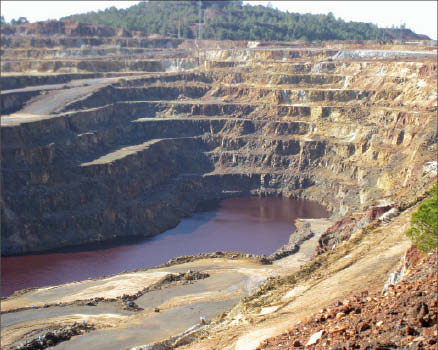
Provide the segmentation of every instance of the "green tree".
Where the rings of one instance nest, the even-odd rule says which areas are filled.
[[[417,247],[419,249],[425,253],[438,246],[438,213],[437,184],[436,182],[429,192],[429,198],[421,204],[418,210],[412,214],[411,222],[412,226],[407,232],[407,235]]]
[[[17,20],[13,19],[11,20],[11,24],[19,24],[17,25],[22,24],[29,23],[29,22],[26,17],[19,17]]]
[[[348,23],[330,13],[323,15],[304,14],[283,12],[279,10],[260,5],[243,4],[241,0],[217,1],[200,0],[180,1],[143,1],[126,9],[118,9],[112,7],[103,11],[91,12],[65,17],[61,20],[74,20],[87,23],[115,26],[130,30],[136,30],[151,34],[156,33],[174,37],[193,38],[197,36],[197,26],[199,22],[204,23],[202,29],[202,38],[207,39],[213,39],[224,38],[232,40],[294,40],[299,38],[310,41],[315,40],[353,40],[357,39],[368,40],[383,37],[385,31],[370,23],[350,22]],[[199,17],[200,4],[205,16]]]

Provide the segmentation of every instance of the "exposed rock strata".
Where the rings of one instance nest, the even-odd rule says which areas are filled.
[[[65,51],[69,44],[50,52],[51,40],[77,40],[74,35],[52,38],[35,37],[32,45],[28,43],[34,30],[45,31],[54,29],[29,26],[21,37],[11,35],[2,39],[3,70],[20,72],[26,70],[55,71],[64,67],[70,72],[83,72],[21,80],[10,90],[2,90],[2,111],[13,114],[2,116],[2,243],[2,255],[18,254],[89,242],[116,239],[127,236],[150,236],[175,226],[181,218],[191,214],[201,200],[242,195],[277,195],[318,200],[328,207],[346,230],[348,220],[353,231],[372,221],[362,213],[382,209],[381,198],[387,202],[408,201],[431,181],[434,175],[424,171],[424,165],[434,160],[436,150],[436,62],[415,54],[411,62],[395,58],[360,62],[338,56],[335,61],[330,58],[339,51],[335,48],[259,47],[251,50],[243,43],[225,43],[223,50],[216,47],[217,43],[200,43],[201,51],[193,51],[193,41],[175,42],[172,47],[152,42],[146,61],[161,66],[150,70],[133,55],[121,60],[99,40],[117,40],[104,33],[91,44],[102,52],[85,52],[81,59],[72,59],[73,51]],[[19,41],[27,48],[37,46],[36,53],[24,50],[20,59],[12,58]],[[139,42],[123,37],[128,51],[144,48]],[[40,66],[34,67],[36,54],[44,57]],[[58,59],[52,56],[57,51],[71,56]],[[171,72],[195,67],[191,72]],[[146,75],[145,70],[162,71]],[[6,87],[12,83],[5,78]]]

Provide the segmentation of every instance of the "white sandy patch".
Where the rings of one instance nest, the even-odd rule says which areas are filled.
[[[270,307],[265,307],[261,309],[260,315],[264,315],[269,314],[276,311],[279,307],[280,306],[272,306]]]
[[[309,288],[303,285],[298,285],[285,294],[282,298],[282,300],[287,300],[301,295]]]
[[[235,346],[235,350],[253,350],[264,340],[272,337],[279,334],[282,331],[280,330],[282,326],[278,326],[276,327],[268,328],[264,328],[248,333],[241,337],[240,337]]]
[[[207,292],[192,294],[185,295],[172,298],[159,305],[159,309],[162,310],[188,305],[200,302],[216,302],[222,300],[226,300],[236,296],[236,292],[223,294],[225,293],[218,291],[210,291],[212,292]]]
[[[115,298],[123,295],[124,294],[133,294],[160,280],[163,277],[169,273],[166,272],[138,272],[125,275],[111,277],[103,280],[97,281],[95,285],[88,287],[84,286],[84,289],[77,293],[64,296],[58,301],[62,302],[69,302],[77,300],[81,300],[99,297],[110,298]]]

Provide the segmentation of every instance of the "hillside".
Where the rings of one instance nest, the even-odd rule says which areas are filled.
[[[385,35],[394,39],[403,40],[431,40],[427,35],[417,34],[412,31],[412,30],[404,28],[384,28]]]
[[[281,41],[300,40],[366,40],[399,39],[399,34],[395,31],[379,29],[376,25],[370,23],[350,22],[335,18],[332,13],[321,15],[290,13],[283,12],[272,8],[261,6],[242,5],[241,1],[179,1],[152,1],[140,3],[129,8],[117,10],[114,6],[104,11],[83,13],[65,17],[61,20],[70,20],[88,23],[112,26],[134,31],[141,31],[151,34],[158,34],[178,38],[194,38],[199,36],[199,22],[203,23],[200,34],[203,39],[228,40],[276,40]],[[412,31],[409,39],[425,40],[424,36],[417,36]]]

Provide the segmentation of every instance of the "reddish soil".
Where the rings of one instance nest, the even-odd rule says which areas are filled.
[[[267,340],[257,349],[330,349],[334,350],[359,349],[437,349],[437,337],[438,325],[437,316],[438,308],[437,285],[437,257],[436,252],[427,256],[418,263],[418,254],[413,253],[411,248],[406,256],[411,265],[410,270],[401,282],[394,285],[390,285],[386,291],[375,292],[371,293],[366,290],[350,297],[343,301],[339,301],[298,324],[292,329],[279,336]],[[412,267],[415,262],[417,266]]]

